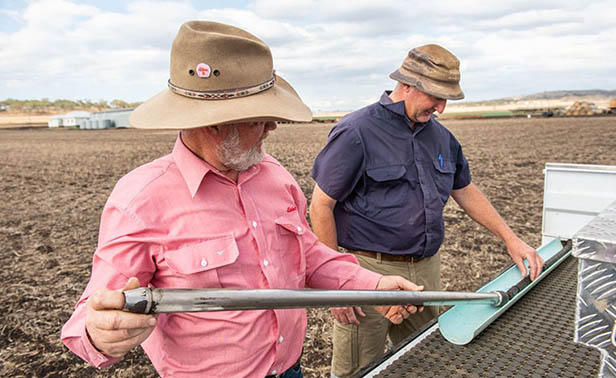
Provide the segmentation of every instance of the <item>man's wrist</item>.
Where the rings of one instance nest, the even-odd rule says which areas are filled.
[[[507,226],[507,231],[501,238],[508,248],[511,244],[512,244],[517,242],[519,239],[517,235],[508,227]]]
[[[95,350],[96,352],[101,354],[104,357],[108,359],[111,359],[116,358],[107,354],[99,348],[93,340],[86,326],[85,333],[87,338],[90,344]]]

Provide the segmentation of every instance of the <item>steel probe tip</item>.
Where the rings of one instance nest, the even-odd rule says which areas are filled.
[[[510,299],[506,292],[502,291],[494,291],[493,293],[498,295],[499,299],[494,305],[496,307],[501,307],[507,303]]]

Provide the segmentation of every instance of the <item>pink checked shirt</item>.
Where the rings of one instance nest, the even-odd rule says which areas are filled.
[[[91,278],[71,317],[62,329],[62,341],[76,354],[97,367],[106,367],[117,361],[98,352],[90,343],[85,331],[85,303],[90,295],[101,288],[120,289],[130,276],[136,276],[142,285],[164,288],[275,288],[374,289],[381,276],[361,268],[352,255],[337,253],[319,242],[306,223],[306,199],[290,174],[272,156],[266,156],[260,164],[240,174],[236,183],[222,175],[187,149],[178,137],[172,153],[131,171],[117,183],[103,210],[97,250],[94,255]],[[300,355],[306,329],[306,311],[278,310],[161,314],[156,328],[142,346],[160,375],[166,377],[258,377],[281,373],[293,365]]]

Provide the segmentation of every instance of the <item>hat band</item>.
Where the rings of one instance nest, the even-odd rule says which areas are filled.
[[[275,80],[275,74],[272,78],[260,84],[253,86],[227,90],[211,91],[196,91],[179,87],[173,84],[169,78],[168,85],[171,91],[182,96],[204,100],[221,100],[247,96],[262,92],[274,86]]]

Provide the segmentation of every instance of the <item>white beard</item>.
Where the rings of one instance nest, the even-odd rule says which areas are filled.
[[[258,142],[253,148],[246,151],[242,151],[240,145],[240,139],[238,127],[235,125],[229,125],[229,133],[225,140],[218,146],[217,152],[217,156],[221,163],[227,168],[239,172],[244,171],[257,164],[264,158],[264,149],[262,146],[260,151]]]

